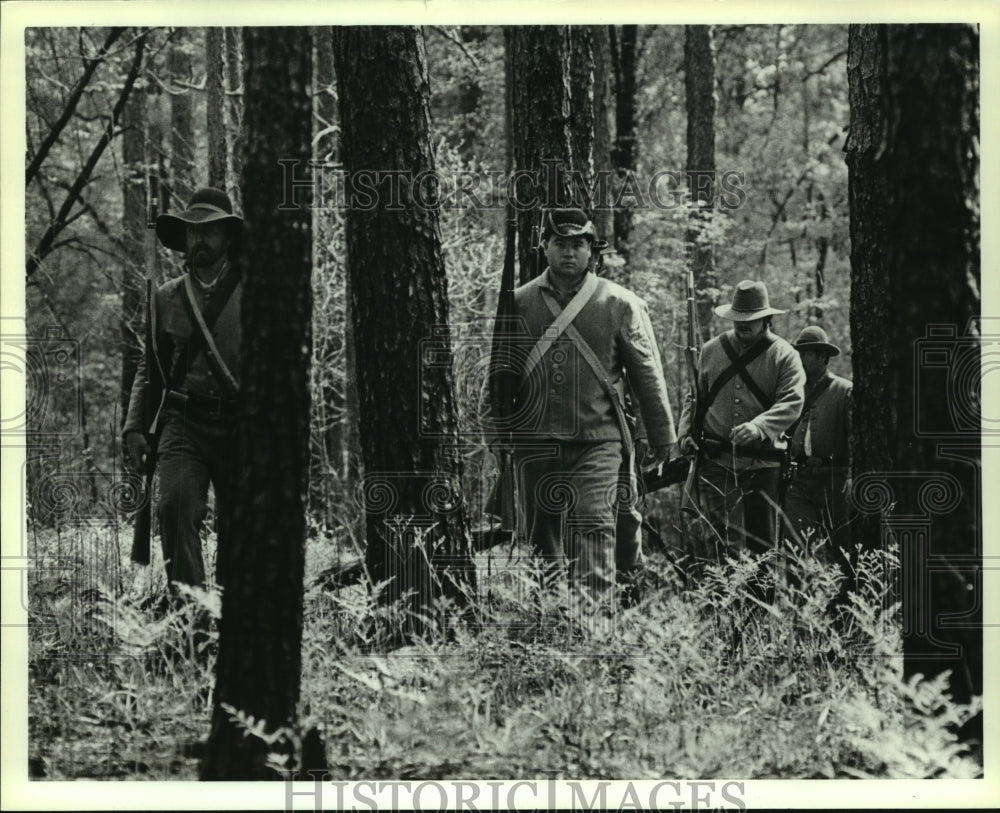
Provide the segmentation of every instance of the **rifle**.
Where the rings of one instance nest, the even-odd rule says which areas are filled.
[[[131,555],[132,562],[145,566],[150,563],[151,509],[156,449],[158,434],[154,426],[159,408],[160,380],[156,378],[159,363],[154,350],[154,291],[157,255],[156,244],[156,228],[158,185],[157,177],[152,174],[148,177],[147,192],[147,217],[145,241],[145,266],[146,320],[144,353],[145,365],[143,384],[143,418],[144,436],[152,451],[145,465],[144,480],[145,500],[136,515]]]
[[[531,252],[533,256],[534,263],[534,267],[532,271],[532,279],[537,278],[544,270],[546,261],[544,251],[540,243],[539,229],[539,225],[533,225],[531,232]],[[542,217],[546,216],[542,211]]]
[[[509,532],[515,531],[515,488],[513,454],[513,421],[515,410],[515,396],[520,383],[518,369],[514,361],[512,344],[516,331],[516,318],[514,297],[517,221],[513,203],[509,201],[507,208],[507,226],[504,264],[492,340],[489,375],[490,412],[496,439],[495,453],[498,459],[499,475],[490,501],[500,518],[502,531]]]
[[[692,267],[689,262],[686,272],[685,281],[685,287],[687,314],[687,345],[684,352],[690,379],[690,386],[687,398],[690,402],[690,409],[692,417],[691,430],[695,443],[700,445],[702,441],[701,436],[703,417],[698,407],[698,375],[697,362],[699,351],[698,344],[699,340],[698,333],[697,308],[695,297],[695,287]]]

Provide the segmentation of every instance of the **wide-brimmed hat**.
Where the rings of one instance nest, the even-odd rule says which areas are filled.
[[[545,240],[554,233],[563,237],[567,237],[583,235],[589,237],[594,241],[598,241],[597,229],[582,209],[575,208],[547,209],[543,216],[541,239]]]
[[[718,316],[734,321],[751,321],[771,315],[784,313],[786,311],[770,307],[768,294],[765,284],[761,281],[744,280],[738,283],[734,292],[732,305],[717,306],[714,310]]]
[[[816,325],[810,325],[801,330],[793,345],[796,350],[823,350],[830,356],[836,356],[840,354],[840,348],[828,341],[828,336],[824,329]]]
[[[161,243],[168,248],[182,252],[186,250],[185,232],[188,225],[200,224],[223,221],[229,225],[231,233],[234,237],[241,232],[243,219],[233,213],[232,203],[226,193],[216,188],[206,187],[198,190],[192,195],[187,209],[177,214],[166,213],[159,216],[156,222],[156,233]]]

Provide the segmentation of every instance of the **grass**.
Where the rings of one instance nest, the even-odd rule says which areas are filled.
[[[308,548],[300,732],[315,727],[324,739],[333,779],[571,778],[575,779],[931,777],[981,777],[982,766],[955,737],[953,730],[979,708],[955,705],[947,696],[946,678],[903,681],[895,607],[884,606],[893,558],[885,551],[863,555],[864,588],[837,624],[825,612],[827,600],[839,587],[837,572],[817,560],[792,557],[779,569],[773,556],[767,564],[778,579],[775,603],[769,611],[749,597],[745,583],[759,563],[747,558],[708,571],[695,587],[682,587],[671,564],[650,556],[651,585],[639,605],[619,613],[614,623],[585,632],[568,622],[557,595],[536,595],[526,562],[501,554],[483,562],[474,618],[452,623],[453,635],[387,652],[361,650],[357,634],[374,609],[361,587],[332,592],[307,585],[338,554],[333,540],[313,540]],[[159,591],[159,562],[149,568],[35,570],[29,588],[29,746],[31,774],[37,778],[194,779],[210,715],[215,633],[198,633],[198,619],[218,614],[219,593],[196,591],[185,605],[159,616],[144,604]],[[61,555],[83,565],[107,535],[107,529],[79,529],[58,539]],[[35,555],[52,557],[57,542],[54,531],[35,531]],[[117,573],[117,578],[80,585],[81,573]]]

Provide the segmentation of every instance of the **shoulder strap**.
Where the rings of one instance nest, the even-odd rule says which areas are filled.
[[[828,388],[832,382],[832,377],[827,377],[817,385],[809,394],[806,398],[800,415],[790,427],[784,432],[788,437],[792,437],[800,424],[814,404],[819,398]]]
[[[223,382],[230,396],[235,397],[238,393],[239,387],[238,382],[225,363],[217,347],[211,334],[211,329],[207,324],[204,316],[196,306],[195,296],[190,275],[185,278],[185,300],[189,311],[189,315],[198,326],[208,360],[213,369]],[[214,312],[213,316],[217,319],[219,314]],[[229,291],[230,296],[233,291]]]
[[[748,351],[741,356],[736,350],[728,336],[724,333],[720,339],[722,346],[739,376],[743,380],[747,387],[766,411],[773,405],[773,398],[767,395],[747,371],[748,364],[759,356],[769,347],[773,340],[769,334],[765,335],[761,340]]]
[[[189,276],[185,280],[185,294],[182,298],[188,311],[189,317],[192,321],[192,334],[186,346],[181,345],[176,362],[171,369],[167,389],[177,389],[181,387],[192,364],[199,353],[206,349],[206,337],[210,337],[210,331],[227,305],[239,281],[239,276],[233,268],[222,281],[220,286],[209,299],[203,313],[199,312],[194,300]],[[222,380],[228,380],[223,374]]]
[[[698,392],[696,409],[692,427],[696,435],[700,435],[704,419],[709,409],[725,385],[736,375],[740,375],[757,390],[754,394],[767,410],[773,402],[761,392],[758,396],[760,389],[746,371],[746,366],[752,361],[761,355],[769,347],[773,340],[768,334],[742,356],[737,355],[727,335],[723,334],[720,338],[721,343],[732,363],[713,382],[704,397]]]
[[[565,308],[560,311],[558,306],[548,294],[539,289],[542,296],[550,310],[556,317],[555,321],[547,328],[530,352],[524,364],[523,377],[527,378],[555,342],[567,328],[595,293],[598,286],[598,279],[596,274],[588,273],[584,283]]]
[[[564,332],[573,343],[596,377],[610,400],[615,411],[615,416],[622,438],[623,447],[627,456],[632,454],[634,446],[621,398],[606,369],[587,341],[572,324],[567,323],[564,328]],[[543,291],[542,296],[545,303],[553,314],[558,314],[558,303],[547,293]]]

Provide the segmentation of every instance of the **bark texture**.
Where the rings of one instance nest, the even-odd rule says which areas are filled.
[[[448,333],[449,308],[436,194],[431,183],[412,184],[397,176],[384,179],[366,204],[359,196],[347,212],[346,230],[364,478],[358,495],[366,514],[366,563],[374,585],[388,582],[380,597],[388,603],[410,594],[404,606],[413,612],[405,621],[406,635],[426,632],[416,613],[436,609],[441,595],[463,604],[466,589],[474,584],[468,522],[463,496],[451,345]],[[335,61],[341,111],[343,165],[347,173],[408,171],[413,179],[435,168],[431,146],[428,74],[422,33],[414,27],[357,27],[334,29]]]
[[[891,539],[900,544],[905,673],[932,675],[950,669],[952,694],[961,701],[982,692],[982,645],[980,381],[979,128],[979,36],[975,27],[964,25],[856,25],[850,27],[848,63],[851,128],[846,150],[849,169],[852,253],[851,319],[854,378],[854,500],[863,511],[857,537],[869,546]],[[973,737],[981,733],[981,717],[965,733]]]
[[[247,154],[243,179],[245,215],[249,227],[243,260],[244,288],[242,304],[243,358],[241,369],[242,409],[238,422],[237,489],[242,498],[235,508],[231,549],[223,551],[227,584],[224,592],[212,727],[201,773],[203,779],[244,780],[278,778],[265,764],[268,749],[294,753],[287,741],[268,746],[233,722],[228,708],[265,722],[268,732],[294,725],[300,687],[304,557],[310,409],[308,374],[311,355],[311,233],[308,207],[280,211],[283,191],[281,158],[296,157],[307,161],[311,150],[310,38],[305,28],[246,28],[245,33]],[[323,766],[299,763],[304,770]]]

